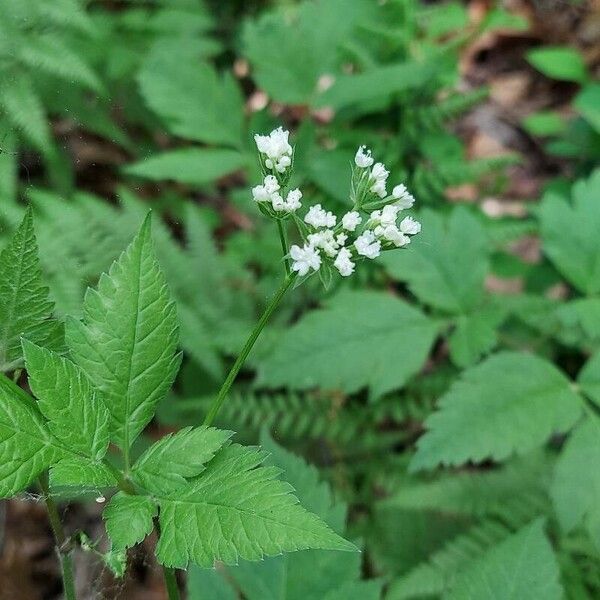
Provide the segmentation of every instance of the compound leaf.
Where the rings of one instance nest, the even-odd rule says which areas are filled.
[[[459,574],[449,592],[443,596],[445,600],[537,600],[559,600],[563,598],[563,591],[559,580],[560,576],[556,557],[543,529],[543,520],[539,519],[491,549],[464,572]]]
[[[487,236],[480,222],[464,208],[455,208],[448,220],[430,210],[423,211],[420,216],[423,228],[421,233],[406,251],[390,253],[382,257],[389,273],[394,277],[407,282],[410,289],[420,300],[434,307],[453,313],[469,312],[480,302],[484,291],[484,278],[488,271]]]
[[[232,76],[228,74],[220,76],[209,63],[198,63],[194,47],[190,48],[191,52],[182,55],[180,50],[176,52],[165,52],[160,42],[151,51],[138,77],[141,92],[148,105],[158,114],[173,133],[185,138],[216,144],[223,144],[237,147],[241,146],[244,114],[243,100],[238,87]]]
[[[161,535],[157,548],[157,556],[160,562],[168,566],[185,568],[190,561],[209,568],[217,559],[229,565],[237,563],[238,559],[259,560],[265,555],[310,548],[341,550],[355,550],[354,546],[336,534],[320,519],[300,506],[288,484],[276,478],[279,469],[260,466],[266,455],[258,449],[247,449],[237,445],[231,445],[222,450],[213,458],[199,477],[191,481],[187,489],[159,498]]]
[[[588,180],[578,181],[572,188],[573,202],[569,203],[556,193],[550,192],[544,196],[540,210],[541,228],[544,251],[562,275],[583,294],[592,295],[600,292],[600,235],[600,206],[598,199],[600,192],[600,171],[596,171]]]
[[[186,480],[199,475],[215,454],[231,436],[233,432],[203,427],[193,428],[187,427],[174,434],[170,434],[164,437],[148,449],[138,460],[131,471],[136,482],[150,492],[159,494],[170,493],[186,485]]]
[[[479,462],[487,459],[504,460],[514,453],[523,454],[544,443],[553,432],[565,432],[574,425],[581,413],[581,400],[566,377],[551,364],[536,356],[523,353],[507,352],[492,356],[481,364],[466,371],[463,375],[440,400],[438,410],[425,421],[427,433],[418,440],[416,453],[411,463],[412,470],[435,467],[439,463],[446,465],[460,465],[469,460]]]
[[[340,389],[346,392],[353,392],[368,386],[375,397],[400,386],[422,367],[436,334],[436,325],[418,310],[391,295],[377,292],[357,291],[340,293],[323,309],[310,312],[296,325],[284,333],[276,351],[263,359],[259,365],[258,385],[277,387],[283,386],[293,389],[305,389],[318,386],[327,389]]]
[[[598,503],[600,496],[600,474],[595,466],[600,464],[600,424],[596,416],[587,419],[577,427],[568,440],[557,462],[551,492],[554,505],[559,521],[564,530],[568,532],[583,524],[587,528],[596,547],[600,549],[600,507]]]

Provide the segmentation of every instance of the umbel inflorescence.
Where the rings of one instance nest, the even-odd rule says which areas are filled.
[[[410,216],[401,218],[401,212],[412,207],[415,200],[404,184],[395,185],[390,195],[387,190],[388,171],[383,163],[375,163],[370,151],[363,145],[357,151],[352,169],[350,200],[354,206],[340,218],[318,204],[310,206],[303,219],[297,214],[302,207],[302,192],[298,189],[286,190],[293,168],[293,149],[289,142],[289,132],[279,127],[267,135],[255,135],[264,181],[252,189],[252,195],[263,214],[278,220],[291,219],[296,224],[302,240],[302,245],[291,245],[287,259],[291,259],[291,269],[301,277],[307,277],[327,265],[332,266],[344,277],[350,276],[360,260],[377,258],[382,251],[405,247],[409,244],[412,236],[421,231],[421,224]]]

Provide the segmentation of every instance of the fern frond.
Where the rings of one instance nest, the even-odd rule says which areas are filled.
[[[487,88],[483,87],[466,93],[455,93],[442,100],[423,106],[416,105],[407,107],[404,120],[406,131],[413,136],[422,136],[424,131],[442,130],[451,122],[472,108],[486,98],[490,92]]]
[[[48,149],[50,142],[50,132],[43,106],[30,77],[22,73],[10,78],[5,78],[0,89],[0,110],[4,115],[18,130],[22,131],[25,136],[37,149],[44,151]]]
[[[417,166],[412,177],[412,186],[419,198],[426,202],[432,202],[444,196],[446,188],[459,185],[468,182],[478,181],[483,177],[492,173],[498,172],[518,160],[512,155],[506,156],[456,162],[447,162],[435,165],[425,164]]]
[[[502,541],[541,514],[545,514],[548,509],[548,501],[541,492],[515,498],[505,503],[497,514],[474,526],[465,534],[460,535],[445,545],[443,549],[433,554],[428,561],[424,562],[392,582],[385,600],[403,600],[441,595],[453,577],[489,549]]]

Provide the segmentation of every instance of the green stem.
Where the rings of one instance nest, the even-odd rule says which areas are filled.
[[[162,569],[168,597],[169,600],[180,600],[180,596],[176,577],[174,569],[164,566],[163,565]]]
[[[57,506],[50,494],[47,471],[39,477],[38,482],[44,498],[46,505],[52,530],[54,534],[57,552],[61,565],[64,593],[66,600],[76,600],[72,555],[72,550],[67,547],[67,540],[58,511]]]
[[[286,277],[266,308],[244,346],[240,354],[233,365],[219,391],[209,410],[204,421],[204,425],[209,426],[217,415],[230,389],[264,327],[275,310],[295,278],[295,272]]]
[[[287,256],[289,253],[288,243],[287,236],[287,232],[284,224],[282,220],[277,220],[278,230],[284,258],[285,271],[287,276],[290,276],[291,271],[290,270],[289,260],[288,260]]]

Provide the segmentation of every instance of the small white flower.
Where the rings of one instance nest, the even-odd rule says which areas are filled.
[[[289,156],[285,155],[280,158],[275,166],[275,168],[279,173],[283,173],[291,164],[291,159]]]
[[[381,243],[376,237],[373,231],[367,230],[355,240],[354,245],[358,253],[368,258],[373,259],[379,256],[381,248]]]
[[[371,174],[371,178],[376,181],[386,181],[389,175],[389,171],[385,167],[384,163],[375,163],[372,169]]]
[[[289,143],[289,131],[284,130],[281,126],[271,132],[268,136],[255,134],[254,138],[259,152],[266,156],[265,165],[268,169],[274,169],[281,173],[285,171],[291,164],[292,147]]]
[[[264,180],[264,186],[268,193],[272,194],[279,191],[280,187],[276,177],[272,175],[267,175]]]
[[[334,257],[337,253],[339,246],[335,238],[334,233],[331,229],[326,229],[308,235],[308,241],[311,246],[323,249],[327,256]]]
[[[385,205],[382,210],[380,220],[381,224],[385,227],[391,225],[395,225],[398,213],[400,209],[396,206],[392,205]]]
[[[410,217],[405,217],[400,224],[400,231],[405,234],[414,235],[418,234],[421,230],[421,224],[417,221]]]
[[[255,202],[263,202],[271,200],[271,195],[263,185],[258,185],[252,188],[252,195]]]
[[[341,248],[334,262],[334,265],[341,275],[345,277],[350,276],[354,272],[355,264],[351,259],[351,253],[349,249],[345,248]]]
[[[312,269],[316,271],[320,268],[321,262],[319,251],[310,245],[306,245],[302,248],[294,244],[290,249],[290,256],[293,261],[292,266],[292,270],[296,272],[301,276],[308,274],[309,270]]]
[[[362,222],[362,219],[357,211],[352,211],[346,213],[342,218],[342,225],[344,229],[351,232],[355,231],[356,227]]]
[[[413,195],[409,193],[405,185],[401,184],[393,187],[392,195],[396,200],[393,204],[401,209],[401,210],[411,208],[416,200]]]
[[[282,196],[277,192],[276,192],[271,195],[271,202],[274,210],[278,212],[282,212],[286,210],[286,204]]]
[[[289,191],[285,202],[285,207],[288,212],[294,212],[302,206],[300,201],[302,197],[302,192],[296,188],[296,189]]]
[[[309,210],[304,219],[306,223],[316,228],[323,227],[334,227],[337,219],[332,212],[326,212],[319,204],[309,207]]]
[[[399,230],[395,224],[391,224],[384,227],[380,226],[376,227],[374,231],[376,236],[392,243],[397,247],[402,247],[410,243],[410,238]]]
[[[376,180],[374,184],[371,186],[370,191],[375,194],[377,194],[381,198],[385,198],[387,194],[386,185],[385,180]]]
[[[371,155],[371,151],[363,145],[359,147],[359,148],[355,156],[355,164],[360,168],[367,168],[373,166],[374,160]]]
[[[347,234],[343,233],[337,234],[336,241],[338,245],[339,246],[344,246],[348,238]]]

